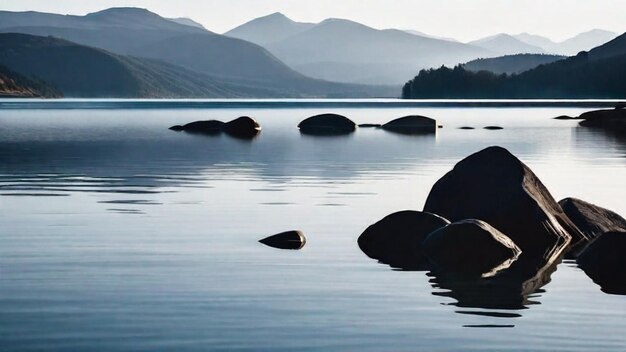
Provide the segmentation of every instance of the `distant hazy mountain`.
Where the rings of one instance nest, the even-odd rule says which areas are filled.
[[[352,21],[340,19],[328,19],[310,28],[277,42],[270,43],[266,47],[277,57],[298,70],[314,77],[349,82],[375,84],[397,84],[405,80],[407,76],[415,74],[420,68],[438,66],[445,64],[454,64],[485,56],[493,56],[492,52],[470,45],[423,37],[396,30],[378,30]]]
[[[274,14],[254,19],[223,34],[227,36],[244,40],[264,46],[270,43],[277,42],[302,32],[313,27],[316,24],[296,22],[290,19],[281,13],[272,13]]]
[[[194,27],[206,30],[204,26],[201,24],[189,18],[167,18],[167,19],[176,23]]]
[[[493,58],[479,59],[473,60],[462,65],[463,68],[469,71],[488,71],[497,74],[507,73],[508,74],[515,74],[530,70],[540,65],[551,63],[565,58],[565,56],[541,54],[517,54],[515,55],[510,55]]]
[[[558,44],[550,39],[546,37],[538,35],[527,33],[522,33],[515,35],[511,35],[515,38],[523,42],[533,46],[542,48],[545,52],[552,53]]]
[[[432,38],[433,39],[437,39],[455,42],[460,42],[456,39],[448,37],[438,36],[437,36],[425,33],[420,31],[414,30],[404,30],[405,32],[422,37]]]
[[[246,86],[262,91],[281,92],[276,96],[310,96],[314,97],[335,96],[387,96],[392,93],[389,87],[350,86],[312,79],[295,71],[283,63],[265,49],[253,43],[213,33],[201,28],[177,23],[159,16],[147,10],[134,8],[114,8],[82,16],[73,16],[28,12],[0,12],[0,32],[14,32],[45,36],[51,35],[81,44],[100,48],[119,54],[160,60],[228,82],[244,82]]]
[[[38,79],[30,78],[24,76],[11,70],[0,64],[0,98],[11,97],[27,98],[38,97],[46,97],[50,98],[55,97],[61,97],[62,93],[47,83]]]
[[[469,42],[468,44],[480,47],[486,49],[499,55],[530,54],[538,54],[545,53],[545,50],[538,46],[528,44],[508,34],[499,34],[496,35]]]
[[[115,55],[100,49],[84,46],[60,39],[13,33],[2,33],[0,37],[0,63],[21,75],[38,77],[60,89],[67,97],[131,97],[135,98],[220,97],[247,97],[259,94],[267,96],[271,95],[270,91],[258,91],[257,89],[218,80],[211,77],[168,64],[151,60]]]
[[[581,51],[587,51],[593,48],[601,45],[617,37],[617,34],[612,32],[597,29],[582,33],[574,37],[558,43],[553,41],[548,38],[542,36],[525,33],[514,35],[514,37],[528,44],[540,47],[548,53],[571,56],[576,54]]]
[[[559,54],[570,55],[575,55],[581,51],[587,51],[606,43],[612,40],[618,36],[616,33],[603,30],[596,29],[582,33],[572,38],[559,43]]]
[[[581,99],[625,99],[626,93],[626,33],[609,42],[586,52],[582,52],[575,56],[540,66],[517,75],[497,75],[486,71],[474,72],[468,71],[459,66],[453,69],[447,68],[423,71],[403,87],[403,98],[481,98],[494,99],[513,98],[530,99],[539,98],[556,99],[560,98]]]

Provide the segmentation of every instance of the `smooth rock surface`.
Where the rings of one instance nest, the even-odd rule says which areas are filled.
[[[306,237],[301,231],[293,230],[273,235],[258,241],[261,243],[271,247],[280,249],[297,250],[301,249],[306,243]]]
[[[221,133],[224,125],[223,121],[213,120],[207,120],[205,121],[197,121],[193,122],[183,125],[179,125],[173,126],[168,129],[178,131],[183,131],[192,133],[211,134],[217,134]]]
[[[546,257],[554,257],[553,248],[562,248],[561,244],[570,242],[572,236],[579,238],[584,237],[563,211],[534,173],[523,163],[503,147],[489,147],[466,158],[455,165],[453,169],[436,182],[427,198],[424,211],[438,214],[454,222],[466,219],[481,219],[508,236],[527,255]]]
[[[358,239],[358,245],[363,252],[370,257],[393,267],[409,270],[416,270],[423,269],[427,262],[421,247],[423,240],[432,232],[449,224],[448,220],[433,214],[417,211],[406,210],[391,214],[367,228]]]
[[[607,232],[626,231],[626,219],[612,211],[584,201],[574,198],[566,198],[558,202],[565,213],[569,218],[588,239],[592,239]]]
[[[424,241],[422,245],[428,259],[441,270],[477,275],[484,277],[493,276],[498,272],[507,268],[520,256],[521,250],[511,239],[484,221],[473,219],[467,219],[450,224],[431,233]]]
[[[232,136],[243,138],[252,138],[256,136],[260,133],[261,129],[260,125],[257,121],[250,117],[246,116],[243,116],[228,122],[223,125],[223,131],[228,134]]]
[[[626,232],[609,232],[601,235],[582,252],[577,259],[577,263],[590,278],[601,287],[603,292],[614,294],[626,294]]]
[[[410,115],[393,120],[381,126],[383,130],[404,134],[414,134],[435,133],[437,129],[437,124],[436,120],[428,117],[416,115]]]
[[[582,120],[579,124],[584,127],[602,128],[614,132],[619,132],[621,133],[626,132],[626,109],[618,108],[614,109],[598,110],[584,113],[579,116]]]
[[[338,114],[327,113],[313,116],[306,119],[299,123],[298,127],[303,134],[318,135],[337,135],[348,134],[354,132],[356,128],[356,124],[346,117]]]

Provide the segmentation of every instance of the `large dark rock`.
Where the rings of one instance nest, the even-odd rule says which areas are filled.
[[[358,245],[363,252],[370,257],[393,267],[408,270],[421,270],[428,264],[421,247],[421,243],[430,233],[448,224],[448,220],[436,215],[423,212],[406,210],[391,214],[366,229],[358,239]]]
[[[485,221],[509,237],[527,255],[538,256],[548,258],[555,254],[550,252],[555,248],[561,248],[561,244],[570,242],[572,237],[583,238],[584,236],[564,213],[561,208],[535,174],[523,163],[508,151],[500,147],[489,147],[462,160],[433,186],[424,207],[425,211],[438,214],[452,221],[468,219],[479,219]]]
[[[602,291],[609,293],[626,295],[626,254],[626,232],[608,232],[600,236],[583,251],[579,256],[577,260],[578,264],[592,280],[602,287]]]
[[[298,126],[302,134],[319,135],[337,135],[348,134],[354,132],[356,128],[356,124],[345,116],[328,113],[326,114],[322,114],[310,117],[302,121]]]
[[[612,211],[584,201],[574,198],[567,198],[560,201],[559,204],[565,213],[569,218],[587,238],[592,239],[606,232],[626,231],[626,220],[618,214]]]
[[[306,238],[301,231],[294,230],[281,233],[259,240],[259,242],[268,246],[280,249],[297,250],[301,249],[306,243]]]
[[[424,116],[414,115],[399,118],[382,125],[382,129],[393,132],[404,134],[424,134],[435,133],[437,129],[437,125],[436,120]]]
[[[179,125],[173,126],[168,129],[178,131],[183,131],[192,133],[207,134],[217,134],[221,133],[224,125],[223,121],[213,120],[208,120],[206,121],[197,121],[193,122],[183,125]]]
[[[579,124],[584,127],[588,127],[606,129],[612,132],[626,132],[626,109],[617,108],[615,109],[597,110],[584,113],[580,115],[580,119],[584,119]]]
[[[235,137],[246,138],[252,138],[256,136],[260,133],[261,129],[260,125],[257,121],[250,117],[246,116],[243,116],[228,122],[223,125],[223,131],[228,134]]]
[[[481,220],[469,219],[453,223],[435,231],[428,236],[422,244],[424,251],[431,262],[441,270],[484,277],[494,276],[498,272],[507,268],[520,256],[521,250],[511,239],[490,225]]]

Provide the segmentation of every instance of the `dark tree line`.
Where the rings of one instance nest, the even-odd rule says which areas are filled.
[[[498,75],[486,71],[474,72],[468,71],[459,66],[452,68],[442,67],[438,69],[423,70],[413,79],[405,84],[402,91],[402,97],[406,99],[522,99],[595,98],[618,99],[626,98],[626,55],[617,56],[598,60],[591,60],[585,51],[576,56],[545,65],[541,65],[534,69],[518,74],[509,75],[505,74]]]

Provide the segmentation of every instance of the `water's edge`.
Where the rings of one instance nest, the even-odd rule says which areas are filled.
[[[400,108],[423,107],[437,108],[442,107],[491,108],[514,107],[526,107],[530,108],[543,107],[574,107],[597,108],[612,108],[621,100],[412,100],[390,99],[306,99],[302,100],[294,99],[283,99],[253,100],[243,99],[221,100],[185,100],[126,99],[0,99],[0,109],[128,109],[132,108],[151,109],[239,109],[244,108],[265,109],[302,108]]]

